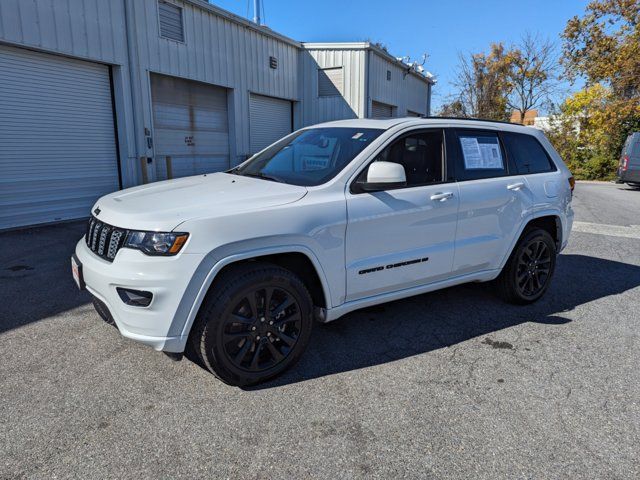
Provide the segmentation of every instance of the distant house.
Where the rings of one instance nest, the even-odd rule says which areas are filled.
[[[510,122],[512,123],[516,123],[531,126],[533,126],[535,122],[535,119],[538,115],[538,110],[536,109],[526,110],[524,117],[524,121],[521,121],[521,115],[520,111],[514,110],[511,115]]]

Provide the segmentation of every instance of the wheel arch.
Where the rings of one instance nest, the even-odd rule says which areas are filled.
[[[199,276],[202,280],[197,280],[197,285],[189,285],[183,297],[182,316],[180,307],[173,321],[183,323],[180,336],[184,338],[185,343],[200,308],[206,295],[215,281],[223,270],[253,261],[266,261],[283,267],[299,275],[311,293],[314,305],[325,309],[331,306],[331,294],[325,274],[319,261],[311,249],[303,245],[289,245],[280,247],[270,247],[239,252],[214,260],[213,265],[199,274],[194,275],[192,282]],[[192,301],[186,297],[193,297]],[[185,320],[183,316],[188,312]],[[197,292],[194,297],[193,290]],[[180,321],[181,316],[185,321]],[[192,293],[188,295],[190,288]],[[203,264],[207,263],[205,258]],[[320,302],[319,306],[316,301]]]
[[[500,270],[502,270],[513,251],[526,231],[533,227],[540,228],[548,232],[554,240],[558,253],[562,245],[563,235],[562,220],[558,211],[540,211],[523,223],[509,248],[500,265]]]

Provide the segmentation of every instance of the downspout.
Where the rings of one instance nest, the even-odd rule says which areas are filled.
[[[141,107],[139,104],[139,97],[135,92],[141,87],[138,81],[137,68],[137,57],[134,53],[133,49],[133,45],[135,41],[135,33],[133,27],[134,19],[133,8],[133,2],[127,0],[123,0],[124,5],[126,40],[128,60],[129,82],[129,93],[131,100],[134,136],[134,156],[136,159],[146,153],[146,149],[140,143],[143,136],[140,131]],[[141,161],[138,183],[142,183],[147,177],[146,171],[141,170],[146,168],[146,163]],[[138,166],[137,161],[134,165]],[[136,53],[137,51],[137,43],[136,45]]]
[[[364,118],[370,118],[370,106],[369,95],[370,85],[369,87],[370,78],[371,50],[369,46],[367,49],[367,54],[365,58],[365,73],[366,79],[365,77],[364,108]]]

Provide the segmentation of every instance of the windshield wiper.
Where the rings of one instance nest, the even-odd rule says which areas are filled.
[[[251,173],[244,173],[236,172],[236,174],[243,176],[253,177],[276,182],[281,183],[285,183],[282,179],[262,173],[263,172]]]

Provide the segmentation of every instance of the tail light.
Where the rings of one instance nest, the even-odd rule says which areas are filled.
[[[628,163],[629,159],[628,155],[625,155],[622,159],[621,165],[622,171],[627,171],[628,167]]]
[[[572,195],[575,187],[575,178],[572,176],[568,178],[568,182],[570,187],[571,193]]]

